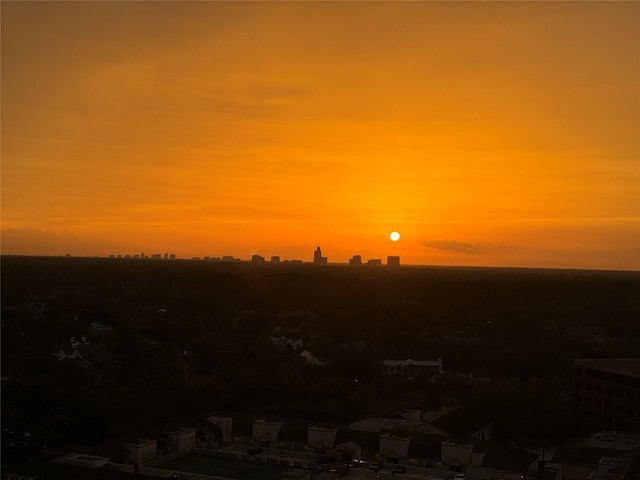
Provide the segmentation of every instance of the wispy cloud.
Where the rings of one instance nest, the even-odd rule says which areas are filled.
[[[478,254],[482,253],[484,249],[482,245],[478,243],[467,243],[449,240],[431,240],[429,241],[425,240],[418,242],[423,246],[440,250],[468,254]]]

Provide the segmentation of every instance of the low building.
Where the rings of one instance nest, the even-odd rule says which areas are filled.
[[[416,370],[432,369],[438,373],[442,373],[443,369],[442,357],[438,357],[438,359],[434,361],[412,360],[413,359],[399,360],[384,360],[383,362],[387,374],[394,375],[408,375],[415,374]]]
[[[386,463],[396,464],[403,463],[408,456],[408,452],[412,437],[410,436],[393,433],[385,433],[379,437],[379,452]]]
[[[58,463],[62,463],[92,468],[101,468],[109,463],[109,459],[105,457],[102,457],[94,455],[79,454],[75,452],[60,458],[55,461]]]
[[[157,440],[141,439],[137,439],[134,443],[120,444],[128,451],[128,461],[134,465],[138,466],[153,459],[157,456]]]
[[[252,435],[253,439],[258,441],[265,446],[272,442],[277,442],[283,422],[279,421],[267,421],[263,419],[253,421]]]
[[[195,441],[196,433],[195,429],[191,428],[180,428],[175,430],[165,432],[171,439],[171,443],[172,451],[177,452],[182,452],[190,450],[195,448]]]
[[[337,428],[327,428],[317,425],[315,425],[307,428],[307,443],[309,447],[316,449],[316,453],[325,454],[325,449],[333,449],[335,445],[336,436],[339,429]]]
[[[640,358],[624,358],[622,359],[577,359],[573,361],[573,376],[574,406],[575,412],[582,420],[585,426],[595,430],[614,430],[624,432],[640,432]]]
[[[633,450],[613,448],[606,448],[585,444],[557,451],[553,457],[545,466],[545,471],[556,471],[563,480],[584,479],[600,479],[617,480],[627,478],[635,478],[628,472],[637,471],[640,466],[640,446]]]

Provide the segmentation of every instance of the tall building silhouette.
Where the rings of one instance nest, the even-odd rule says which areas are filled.
[[[388,256],[387,259],[387,265],[393,267],[399,267],[400,265],[400,257],[398,256]]]
[[[362,260],[360,255],[354,255],[349,261],[349,265],[353,266],[357,266],[362,265]]]
[[[316,264],[326,264],[327,262],[327,257],[322,257],[322,252],[319,246],[318,246],[314,252],[314,258],[313,263]]]

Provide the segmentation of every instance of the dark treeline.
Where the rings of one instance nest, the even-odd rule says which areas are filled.
[[[494,421],[498,439],[564,437],[583,433],[571,413],[571,359],[582,357],[632,357],[640,353],[640,274],[634,272],[567,271],[563,270],[351,267],[335,265],[233,263],[151,260],[2,257],[2,405],[3,457],[17,461],[67,444],[88,445],[178,419],[218,410],[285,417],[299,417],[344,423],[394,408],[434,409],[459,405],[470,415]],[[383,359],[433,360],[442,356],[446,373],[392,378],[382,372]],[[57,361],[53,356],[57,345],[85,336],[95,349],[114,355],[111,362]],[[277,347],[271,339],[281,337],[303,340],[304,348],[325,365],[309,366],[292,345]],[[112,329],[95,332],[95,321]]]

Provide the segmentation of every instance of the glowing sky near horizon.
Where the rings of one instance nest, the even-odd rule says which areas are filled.
[[[247,260],[254,253],[309,260],[318,244],[331,262],[345,262],[356,253],[364,259],[400,255],[401,263],[575,268],[640,269],[640,2],[8,2],[2,1],[2,253],[95,255],[174,252],[183,257],[233,255]],[[391,230],[402,233],[397,243],[389,239]]]

